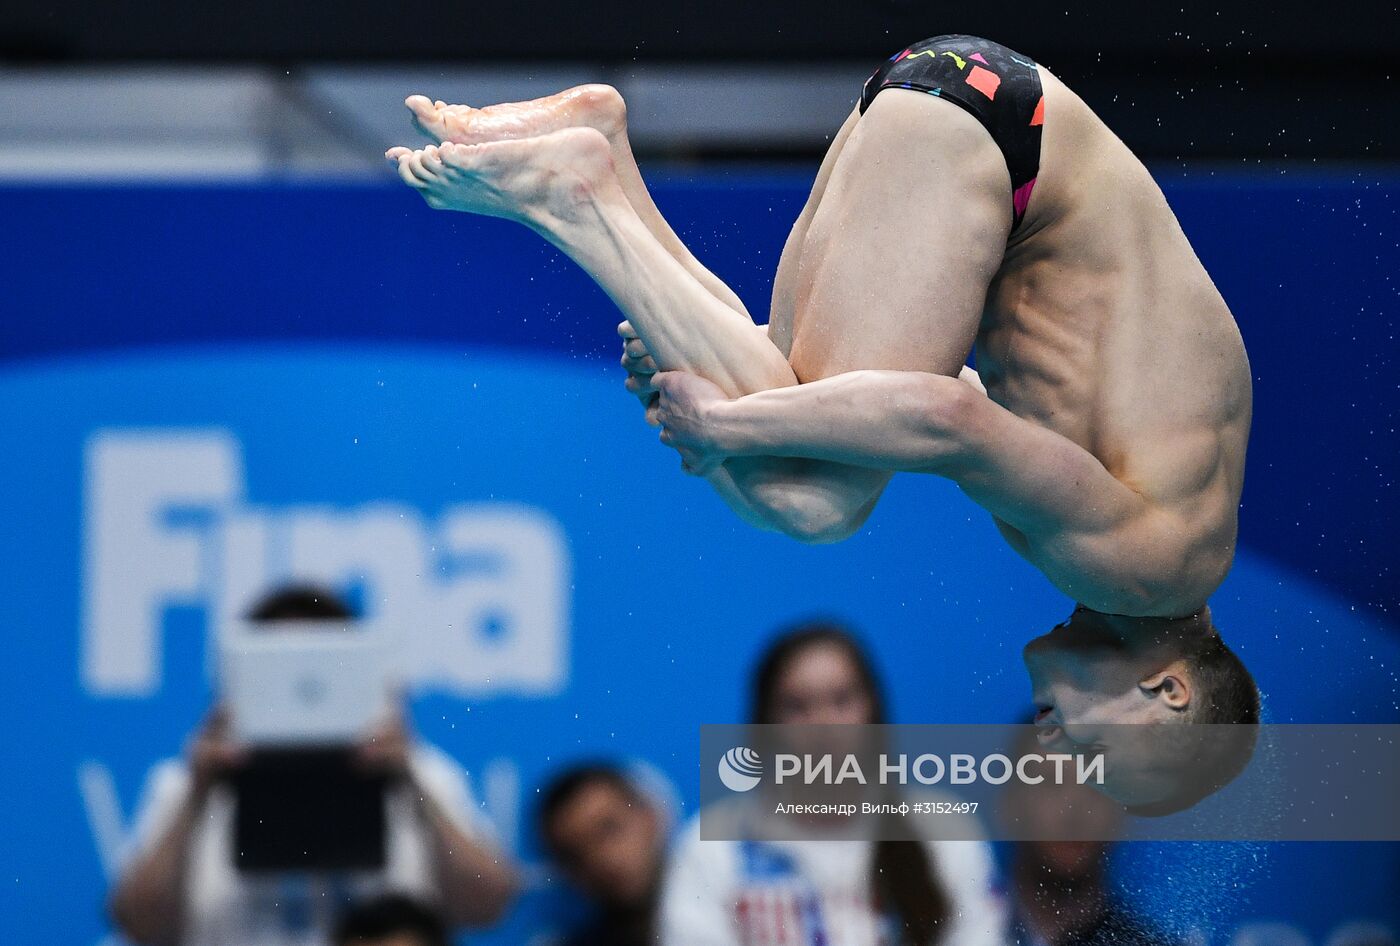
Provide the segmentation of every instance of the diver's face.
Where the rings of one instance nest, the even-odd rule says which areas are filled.
[[[1145,804],[1166,797],[1181,780],[1192,762],[1184,720],[1145,719],[1129,724],[1102,717],[1095,707],[1070,721],[1062,720],[1054,709],[1040,711],[1037,716],[1039,751],[1043,754],[1058,753],[1103,758],[1103,779],[1101,784],[1090,783],[1091,787],[1125,805]]]
[[[1028,644],[1022,653],[1031,681],[1041,751],[1104,756],[1105,780],[1099,790],[1125,804],[1135,804],[1163,797],[1185,761],[1175,748],[1183,719],[1179,702],[1164,697],[1153,670],[1162,661],[1134,652],[1101,616],[1080,610],[1068,621]]]
[[[1101,615],[1081,609],[1071,619],[1028,643],[1022,653],[1030,678],[1038,725],[1078,729],[1088,736],[1091,728],[1107,723],[1151,722],[1166,718],[1160,715],[1153,693],[1142,686],[1145,662]]]

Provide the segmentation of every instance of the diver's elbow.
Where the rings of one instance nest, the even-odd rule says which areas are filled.
[[[988,398],[968,384],[949,377],[910,372],[917,377],[901,381],[908,393],[902,415],[906,426],[904,435],[910,445],[905,468],[949,475],[955,464],[969,456],[969,445],[977,431],[985,425],[985,408]]]

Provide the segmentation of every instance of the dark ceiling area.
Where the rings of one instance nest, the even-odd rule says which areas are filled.
[[[787,2],[731,0],[662,4],[624,0],[596,6],[554,0],[489,4],[418,0],[405,3],[251,0],[229,5],[53,0],[44,4],[9,4],[0,9],[0,61],[14,65],[99,62],[259,63],[294,69],[300,64],[334,62],[427,62],[514,65],[592,62],[611,75],[635,65],[726,63],[759,67],[808,62],[869,62],[870,66],[916,39],[953,31],[988,36],[1042,61],[1077,90],[1138,152],[1155,161],[1400,160],[1400,102],[1394,69],[1400,44],[1400,16],[1392,4],[1223,3],[1206,13],[1197,5],[1108,2],[985,5],[873,0]]]

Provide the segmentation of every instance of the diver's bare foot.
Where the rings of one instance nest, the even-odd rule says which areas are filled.
[[[465,145],[449,142],[420,149],[392,148],[385,155],[398,164],[400,176],[435,209],[456,210],[506,218],[548,230],[551,221],[568,220],[595,195],[616,183],[607,139],[594,128],[568,128],[535,137]]]
[[[469,145],[542,136],[565,128],[586,127],[598,130],[611,141],[625,129],[626,116],[625,103],[615,88],[604,84],[589,84],[575,87],[553,95],[525,102],[505,103],[478,108],[431,101],[423,95],[410,96],[405,103],[412,113],[414,123],[422,132],[438,141]]]

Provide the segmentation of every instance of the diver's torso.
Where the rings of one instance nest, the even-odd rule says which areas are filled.
[[[1169,503],[1192,498],[1206,479],[1219,479],[1232,509],[1239,493],[1250,410],[1250,380],[1243,345],[1233,319],[1147,170],[1075,94],[1041,67],[1046,106],[1040,172],[1025,219],[1011,239],[1001,268],[990,287],[976,346],[976,365],[991,397],[1011,411],[1066,436],[1095,455],[1117,477],[1150,497]]]

